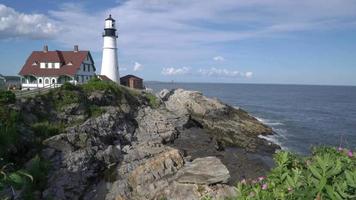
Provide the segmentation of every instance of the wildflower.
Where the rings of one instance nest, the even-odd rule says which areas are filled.
[[[256,180],[252,180],[252,183],[255,184],[258,182]]]
[[[261,181],[265,179],[265,177],[264,176],[260,176],[259,178],[258,176],[258,180]]]
[[[343,148],[342,147],[338,147],[338,151],[341,151],[339,152],[343,151]]]
[[[246,179],[243,179],[239,182],[242,184],[246,184],[247,183]]]
[[[290,187],[288,187],[288,192],[291,192],[293,189]]]
[[[353,153],[350,149],[348,152],[348,155],[350,158],[353,157]]]
[[[262,190],[266,190],[268,187],[268,185],[267,184],[263,184],[262,186]]]

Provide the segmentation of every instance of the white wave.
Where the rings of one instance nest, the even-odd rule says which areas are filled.
[[[255,117],[257,120],[266,125],[273,126],[281,126],[285,124],[282,123],[277,121],[265,119],[263,118]]]
[[[288,150],[288,148],[282,145],[282,144],[278,139],[278,135],[270,135],[266,136],[262,135],[257,136],[262,139],[264,139],[268,141],[281,147],[282,150]]]

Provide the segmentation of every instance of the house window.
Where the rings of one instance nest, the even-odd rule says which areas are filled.
[[[45,84],[49,84],[49,79],[47,77],[45,80]]]
[[[42,78],[39,78],[38,80],[40,85],[41,83],[42,85]]]
[[[54,83],[55,85],[56,81],[53,77],[52,82],[53,85]]]
[[[88,72],[90,72],[91,65],[88,65]]]
[[[83,71],[86,71],[86,64],[83,64]]]

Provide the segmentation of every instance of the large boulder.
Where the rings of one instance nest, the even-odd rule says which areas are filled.
[[[228,169],[222,163],[218,158],[214,157],[207,157],[203,158],[198,158],[194,160],[191,163],[187,163],[184,168],[181,169],[177,175],[178,177],[176,181],[180,183],[203,184],[209,185],[219,183],[226,183],[230,177]]]

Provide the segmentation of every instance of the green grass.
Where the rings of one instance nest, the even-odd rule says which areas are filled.
[[[45,139],[58,134],[62,131],[64,130],[64,125],[59,123],[50,123],[47,121],[43,122],[34,123],[31,127],[36,137],[38,137],[40,141],[44,140]]]
[[[148,103],[151,108],[158,108],[160,104],[158,99],[154,94],[148,93],[144,93],[145,98],[147,99]]]
[[[105,114],[105,109],[102,108],[98,106],[94,105],[90,105],[89,110],[91,118],[92,117],[97,117],[103,114],[104,112]]]

